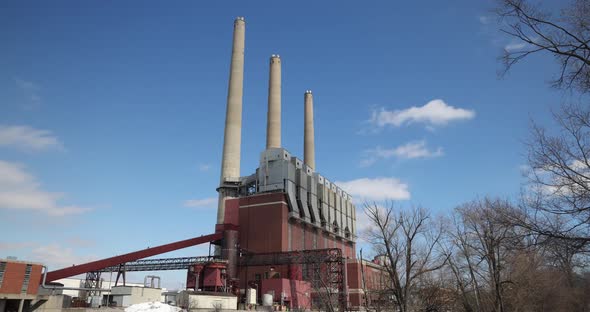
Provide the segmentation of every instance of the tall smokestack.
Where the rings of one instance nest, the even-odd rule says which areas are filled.
[[[272,55],[270,59],[269,87],[268,94],[268,104],[267,127],[267,132],[266,149],[273,148],[281,148],[281,60],[279,55]]]
[[[313,96],[311,90],[306,90],[304,96],[304,159],[304,163],[306,164],[314,170],[315,170],[315,153],[314,130],[313,103]]]
[[[237,182],[240,176],[240,160],[241,138],[242,116],[243,84],[244,62],[245,32],[245,21],[243,17],[237,17],[234,22],[233,41],[228,90],[223,150],[222,159],[220,188],[218,189],[219,195],[217,221],[218,224],[224,224],[225,206],[225,200],[236,196],[234,188],[225,186],[226,183]]]

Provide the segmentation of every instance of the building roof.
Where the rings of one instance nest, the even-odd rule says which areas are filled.
[[[28,261],[24,260],[8,259],[0,258],[0,262],[15,263],[21,263],[28,264],[39,265],[43,266],[44,265],[43,263]]]

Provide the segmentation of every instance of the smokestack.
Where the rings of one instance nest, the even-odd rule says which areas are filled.
[[[237,196],[235,189],[225,186],[225,184],[238,181],[240,176],[240,160],[241,138],[242,116],[243,84],[244,62],[245,30],[245,21],[243,17],[237,17],[234,22],[233,41],[228,90],[223,150],[222,159],[220,185],[218,190],[219,194],[217,224],[224,224],[225,206],[225,199]]]
[[[311,90],[306,90],[304,96],[304,159],[304,163],[306,164],[314,170],[315,170],[315,153],[314,130],[313,103],[313,96]]]
[[[279,55],[272,55],[270,59],[269,87],[268,94],[268,104],[267,127],[267,132],[266,149],[273,148],[281,148],[281,60]]]

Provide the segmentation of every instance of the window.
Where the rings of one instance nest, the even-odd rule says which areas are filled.
[[[3,279],[6,266],[6,262],[0,262],[0,288],[2,287]]]
[[[27,264],[26,267],[23,284],[21,289],[21,293],[24,294],[26,294],[28,289],[29,282],[32,269],[32,265],[31,264]]]

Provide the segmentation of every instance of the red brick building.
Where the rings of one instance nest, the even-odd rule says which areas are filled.
[[[363,273],[361,269],[361,263],[356,257],[355,241],[348,239],[319,226],[305,222],[290,213],[287,193],[280,192],[272,193],[260,193],[226,201],[225,222],[237,227],[239,232],[239,247],[242,251],[256,254],[286,252],[332,248],[341,249],[345,262],[346,290],[349,309],[358,309],[365,304],[365,292],[383,289],[386,281],[386,273],[379,264],[363,260],[364,280],[365,285],[363,287]],[[309,272],[305,272],[305,267],[300,265],[270,265],[265,266],[239,267],[238,276],[241,289],[245,289],[249,284],[265,285],[260,294],[273,291],[277,300],[277,293],[286,292],[290,307],[311,308],[311,299],[300,294],[311,293],[318,290],[303,282],[309,280]],[[295,301],[298,305],[292,306]]]
[[[45,296],[37,296],[40,284],[42,271],[42,265],[38,263],[27,262],[14,260],[0,259],[0,312],[29,311],[41,304],[47,299]]]

